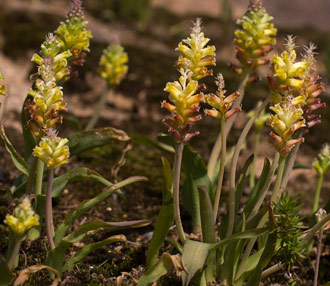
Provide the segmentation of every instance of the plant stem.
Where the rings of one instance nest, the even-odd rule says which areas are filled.
[[[181,168],[182,156],[184,145],[182,142],[176,144],[176,149],[174,161],[173,172],[173,194],[174,214],[174,218],[179,238],[183,245],[186,239],[183,228],[181,220],[180,211],[180,194],[179,190],[180,186],[180,176]]]
[[[37,163],[36,177],[35,190],[34,192],[36,196],[41,194],[42,192],[43,175],[44,171],[44,164],[43,162],[39,157]]]
[[[281,196],[280,187],[282,180],[284,172],[285,164],[285,157],[281,156],[280,155],[279,163],[279,167],[278,167],[276,179],[274,188],[272,193],[271,200],[272,203],[277,203]]]
[[[216,191],[215,195],[215,199],[214,203],[213,212],[214,223],[216,223],[221,193],[222,186],[224,174],[226,155],[226,140],[225,125],[225,120],[226,119],[222,118],[220,123],[221,129],[221,143],[222,147],[221,152],[221,157],[219,174]]]
[[[100,116],[101,112],[105,105],[107,96],[110,88],[108,84],[107,85],[103,93],[100,98],[92,117],[89,121],[85,129],[86,130],[88,130],[93,129],[98,120]]]
[[[259,145],[260,137],[261,132],[260,131],[256,131],[254,141],[254,156],[253,161],[251,165],[250,176],[249,184],[250,188],[251,191],[255,185],[255,167],[258,154]]]
[[[54,249],[55,247],[53,239],[52,230],[52,224],[53,226],[52,217],[52,189],[53,179],[54,175],[53,170],[49,170],[48,175],[48,183],[46,197],[45,219],[46,231],[49,244],[51,249]]]
[[[303,238],[303,240],[308,241],[312,239],[316,232],[322,228],[323,228],[324,224],[325,224],[330,221],[330,213],[329,213],[315,225],[311,228]],[[305,231],[304,235],[306,233]]]
[[[265,198],[268,191],[275,172],[278,165],[279,157],[280,159],[280,155],[277,151],[274,156],[271,168],[266,179],[259,196],[257,201],[254,206],[250,214],[249,218],[252,218],[257,212],[261,206]]]
[[[208,174],[209,178],[213,178],[213,176],[218,159],[221,152],[222,145],[221,140],[221,133],[220,133],[213,147],[208,164],[207,169],[208,167]],[[235,101],[233,104],[232,108],[235,108],[240,106],[242,101],[244,97],[246,84],[249,78],[250,74],[251,73],[247,72],[243,75],[243,78],[239,86],[238,91],[240,95]],[[225,136],[227,137],[231,129],[237,114],[235,114],[226,121],[225,128]],[[223,132],[223,130],[220,131]]]
[[[280,262],[281,263],[278,263],[268,268],[261,273],[260,280],[264,279],[265,278],[279,270],[283,268],[284,264]]]
[[[290,155],[289,161],[288,161],[284,176],[283,176],[280,188],[280,189],[281,194],[286,187],[290,177],[291,172],[293,169],[296,159],[301,143],[297,143],[294,148]],[[302,138],[303,134],[302,130],[299,134],[298,138]]]
[[[318,278],[319,268],[321,252],[322,243],[323,233],[323,228],[321,228],[320,231],[318,239],[317,253],[316,257],[316,261],[314,277],[314,281],[313,286],[317,286]]]
[[[9,269],[11,270],[14,268],[16,259],[19,253],[21,244],[21,239],[22,237],[12,232],[13,234],[13,236],[11,236],[11,239],[14,239],[14,246],[12,249],[10,246],[11,250],[10,257],[7,257],[7,264]],[[9,248],[8,250],[10,251]]]
[[[30,167],[29,176],[27,182],[26,191],[26,195],[30,195],[32,191],[32,188],[34,180],[36,169],[38,158],[39,157],[33,157],[33,159]]]
[[[314,199],[312,211],[313,215],[318,209],[319,205],[320,194],[324,177],[324,175],[323,174],[319,174],[318,177],[316,189]]]
[[[253,116],[249,120],[242,131],[238,141],[236,145],[231,163],[230,169],[229,186],[229,220],[226,238],[231,236],[234,227],[235,215],[235,181],[236,169],[239,155],[242,145],[246,138],[248,133],[253,125],[255,120],[271,100],[272,94],[270,94],[265,100],[257,109]]]

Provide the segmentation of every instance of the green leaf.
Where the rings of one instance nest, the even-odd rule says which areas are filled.
[[[276,245],[277,239],[277,233],[275,229],[275,226],[274,215],[271,207],[269,207],[269,221],[268,225],[269,233],[266,237],[266,241],[267,241],[263,251],[260,259],[255,269],[249,279],[246,286],[252,286],[259,285],[261,276],[263,270],[269,263],[273,256],[275,252]]]
[[[185,172],[186,176],[184,183],[181,189],[182,191],[182,200],[184,208],[187,210],[192,217],[193,223],[193,231],[197,232],[201,230],[200,204],[199,200],[199,196],[197,186],[204,186],[210,191],[211,187],[210,180],[207,174],[207,170],[206,166],[201,157],[197,152],[192,151],[189,145],[185,145],[183,152],[182,161],[182,166]],[[214,199],[212,193],[210,196],[212,202]]]
[[[112,243],[115,242],[122,241],[126,242],[127,240],[125,236],[123,235],[114,235],[116,236],[111,236],[111,237],[99,242],[89,244],[81,248],[81,250],[75,255],[66,262],[64,266],[63,271],[65,271],[73,269],[74,265],[81,260],[90,253],[102,247]]]
[[[236,208],[235,212],[236,214],[239,206],[239,203],[241,199],[246,180],[249,175],[249,170],[250,166],[253,161],[254,157],[254,155],[251,155],[246,161],[243,167],[237,184],[235,192],[235,204]]]
[[[60,195],[68,184],[85,179],[93,179],[99,182],[105,186],[108,187],[112,185],[112,183],[104,178],[98,173],[97,172],[87,168],[77,168],[71,170],[64,174],[60,176],[55,178],[53,182],[53,186],[52,197],[56,197]],[[46,193],[46,185],[43,192]]]
[[[145,136],[141,135],[133,134],[128,135],[132,138],[134,146],[136,144],[148,146],[157,148],[158,149],[161,151],[164,151],[170,153],[175,153],[175,150],[173,146],[160,142],[157,141]]]
[[[184,266],[187,271],[182,273],[182,285],[187,286],[196,273],[198,271],[203,268],[207,257],[212,246],[212,244],[199,242],[198,241],[194,241],[187,239],[183,247],[182,262]]]
[[[166,158],[162,157],[163,171],[164,175],[164,179],[163,196],[161,209],[158,216],[154,232],[151,240],[148,247],[148,251],[147,256],[146,263],[147,269],[154,265],[158,255],[160,247],[165,239],[169,229],[174,223],[174,210],[173,206],[172,185],[172,175],[171,168],[170,164]]]
[[[262,248],[250,256],[248,258],[246,263],[245,270],[241,276],[236,280],[235,281],[235,285],[242,285],[244,281],[248,278],[251,273],[256,267],[260,260],[262,254],[264,250],[264,248]]]
[[[215,227],[213,215],[213,206],[210,199],[207,189],[203,186],[199,186],[198,188],[201,214],[200,212],[201,218],[201,224],[202,230],[203,242],[208,243],[214,243],[215,241]]]
[[[212,245],[211,249],[216,249],[222,247],[227,244],[236,240],[247,239],[253,238],[267,233],[268,232],[268,228],[256,228],[258,229],[254,229],[246,230],[246,231],[233,234],[232,236],[224,239],[219,242]]]
[[[53,249],[49,251],[45,262],[46,265],[51,267],[58,271],[60,273],[62,273],[63,269],[63,263],[65,260],[65,256],[66,250],[73,244],[69,241],[65,240],[61,240],[59,244]]]
[[[156,281],[161,277],[168,273],[169,272],[175,267],[178,271],[182,271],[184,269],[179,255],[171,255],[167,253],[163,253],[161,257],[157,263],[155,264],[141,276],[138,282],[137,286],[146,286]]]
[[[79,241],[84,238],[85,235],[90,231],[95,231],[101,229],[103,229],[109,232],[111,232],[126,229],[145,227],[151,223],[149,220],[136,220],[134,221],[114,222],[92,221],[86,223],[80,226],[74,231],[65,237],[63,239],[72,243],[78,242]]]
[[[70,156],[75,156],[82,152],[98,147],[104,146],[105,145],[117,143],[119,141],[125,142],[129,142],[132,140],[128,136],[124,131],[109,127],[105,128],[102,128],[84,131],[80,131],[71,133],[66,137],[69,141]]]
[[[63,237],[64,237],[67,230],[73,222],[86,212],[105,199],[111,195],[115,191],[125,186],[135,182],[142,181],[146,181],[147,177],[135,176],[124,180],[111,186],[107,188],[101,193],[92,199],[83,202],[79,204],[77,208],[72,212],[68,214],[63,223],[59,225],[55,233],[54,242],[57,246]]]
[[[24,143],[24,158],[26,162],[31,162],[32,160],[32,156],[33,148],[35,147],[36,143],[32,133],[31,132],[29,128],[27,128],[27,121],[25,111],[25,105],[28,100],[32,100],[33,99],[32,96],[28,95],[27,95],[23,104],[21,112],[21,121],[22,131]]]
[[[266,158],[264,161],[262,172],[257,182],[257,183],[251,192],[245,207],[244,210],[246,217],[249,217],[259,197],[264,186],[270,171],[270,163],[268,159]]]
[[[12,272],[10,270],[6,262],[2,256],[0,256],[0,275],[1,279],[0,280],[0,286],[8,286],[14,276]]]
[[[26,176],[28,177],[29,173],[29,166],[27,162],[18,154],[14,147],[6,136],[3,124],[1,124],[0,131],[0,135],[3,141],[4,141],[5,147],[7,151],[10,155],[13,162],[16,168]]]

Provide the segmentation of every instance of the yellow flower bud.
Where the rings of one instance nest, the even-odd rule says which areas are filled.
[[[4,73],[0,72],[0,95],[7,96],[6,89],[5,85],[2,84],[2,82],[4,78],[3,74]]]
[[[313,163],[313,166],[319,175],[323,175],[330,170],[330,148],[329,144],[325,144],[322,149],[320,153],[317,156]]]
[[[20,205],[17,206],[14,211],[14,215],[11,215],[7,214],[5,219],[4,222],[5,223],[9,226],[12,231],[19,235],[23,235],[31,228],[39,225],[39,216],[35,214],[31,206],[31,202],[28,198],[24,198]]]

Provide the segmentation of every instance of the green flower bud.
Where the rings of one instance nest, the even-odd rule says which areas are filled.
[[[24,198],[20,205],[17,206],[14,211],[14,215],[11,215],[7,214],[4,223],[8,225],[12,231],[19,235],[23,235],[31,228],[39,225],[39,216],[35,214],[31,206],[31,202],[28,198]]]
[[[235,35],[234,43],[236,47],[237,58],[245,68],[252,69],[259,65],[268,64],[267,60],[261,60],[261,58],[267,55],[272,49],[272,48],[276,43],[275,35],[276,37],[277,30],[271,22],[274,19],[262,8],[260,3],[255,4],[251,0],[250,6],[246,14],[240,19],[237,22],[241,29],[236,30]]]
[[[330,148],[329,144],[325,144],[322,149],[320,153],[317,156],[313,163],[313,166],[319,175],[323,175],[330,170]]]
[[[48,169],[54,169],[68,162],[69,157],[70,153],[69,152],[69,148],[67,145],[69,139],[57,137],[56,132],[55,134],[52,130],[47,137],[43,137],[40,142],[38,146],[33,149],[33,155],[39,158],[46,164]]]
[[[205,114],[219,119],[223,119],[221,118],[227,119],[229,118],[241,110],[238,106],[238,108],[230,109],[232,105],[235,100],[239,95],[238,91],[228,96],[225,96],[226,90],[224,90],[225,85],[224,80],[222,74],[218,74],[216,79],[216,83],[218,87],[218,90],[216,94],[217,95],[211,94],[206,95],[206,102],[214,109],[205,109]]]
[[[99,68],[99,73],[101,77],[105,79],[110,86],[118,85],[125,76],[128,70],[127,61],[128,63],[128,56],[124,49],[121,45],[115,44],[117,45],[111,45],[104,49],[102,55],[100,59]]]
[[[207,69],[207,66],[211,65],[215,66],[215,47],[213,46],[207,45],[210,39],[204,37],[201,26],[201,19],[197,18],[193,28],[192,27],[192,32],[188,38],[180,42],[176,50],[181,52],[184,56],[180,56],[177,62],[178,69],[187,68],[191,70],[192,74],[191,78],[194,80],[198,80],[213,74],[212,70]]]
[[[326,210],[325,210],[321,208],[315,213],[317,214],[315,214],[317,221],[317,222],[321,221],[327,214]]]

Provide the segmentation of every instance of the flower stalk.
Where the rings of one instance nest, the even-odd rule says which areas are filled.
[[[50,249],[54,249],[55,247],[54,241],[53,238],[53,233],[52,229],[53,227],[52,208],[52,189],[54,174],[52,168],[48,173],[48,179],[47,177],[48,182],[46,196],[45,218],[45,223],[47,236],[50,247]]]

